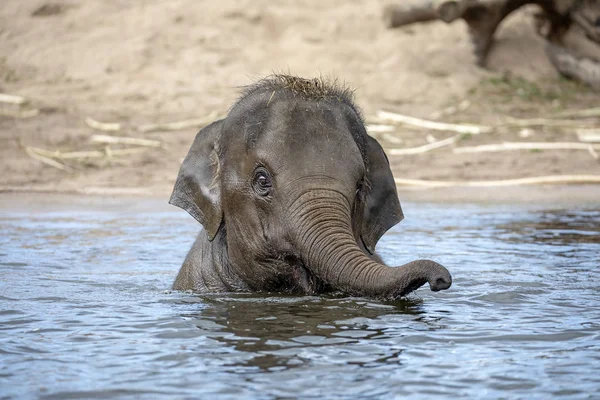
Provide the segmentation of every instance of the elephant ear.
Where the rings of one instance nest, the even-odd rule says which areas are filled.
[[[366,134],[367,142],[366,154],[368,167],[367,174],[367,178],[370,183],[371,188],[366,197],[364,215],[362,225],[362,240],[368,251],[373,254],[378,241],[385,232],[393,226],[400,222],[404,217],[398,197],[396,187],[392,173],[390,169],[389,162],[382,148],[376,140]]]
[[[221,201],[221,183],[219,177],[218,142],[221,135],[223,120],[219,120],[207,126],[199,131],[191,147],[180,168],[169,203],[183,209],[202,224],[208,235],[209,240],[213,240],[221,225],[223,217]]]

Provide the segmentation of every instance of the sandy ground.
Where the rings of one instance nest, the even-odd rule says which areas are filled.
[[[370,122],[380,109],[449,122],[497,123],[509,116],[525,118],[545,117],[567,110],[599,107],[600,95],[558,76],[544,56],[543,43],[536,35],[531,22],[532,9],[525,9],[510,17],[501,28],[486,71],[475,66],[465,25],[460,21],[450,25],[438,22],[387,31],[380,19],[384,2],[372,0],[358,2],[306,0],[279,2],[264,1],[120,0],[65,1],[50,3],[34,0],[3,0],[0,6],[0,92],[22,96],[30,102],[21,108],[4,104],[0,110],[0,189],[11,189],[106,192],[168,194],[198,126],[177,131],[139,132],[137,128],[143,124],[174,121],[224,113],[236,98],[240,88],[274,71],[310,77],[321,75],[335,77],[356,89],[356,99]],[[390,157],[396,178],[443,180],[487,180],[563,174],[600,174],[600,163],[586,151],[523,151],[455,155],[451,146],[422,154]],[[25,146],[64,151],[104,149],[90,140],[92,135],[100,133],[84,123],[86,116],[101,121],[122,123],[123,130],[112,134],[161,140],[163,147],[132,156],[106,158],[70,163],[75,172],[64,172],[33,159],[24,152]],[[506,141],[576,141],[576,127],[600,127],[600,119],[586,119],[566,128],[503,129],[476,136],[466,135],[454,146],[468,146]],[[431,140],[440,140],[454,135],[449,132],[433,132],[401,127],[394,132],[377,135],[386,149],[420,146]],[[8,115],[39,108],[40,114],[26,119]],[[447,108],[463,104],[457,111]]]

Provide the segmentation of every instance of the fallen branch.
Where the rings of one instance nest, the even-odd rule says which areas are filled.
[[[544,142],[503,142],[505,143],[473,146],[458,147],[452,150],[455,154],[470,153],[493,152],[516,150],[589,150],[591,146],[592,149],[600,149],[600,145],[593,145],[584,143],[570,142],[552,142],[548,143]]]
[[[490,4],[498,6],[504,0],[442,0],[410,1],[404,0],[398,4],[389,5],[384,8],[383,19],[387,28],[394,28],[420,22],[425,22],[439,19],[447,23],[449,23],[463,17],[469,8],[482,4]]]
[[[20,110],[16,110],[16,111],[0,109],[0,115],[7,116],[15,118],[19,118],[23,119],[30,118],[36,116],[40,113],[40,109]]]
[[[546,54],[551,63],[559,73],[567,77],[573,79],[583,82],[596,89],[600,89],[600,63],[590,58],[578,57],[575,53],[564,47],[548,42],[545,47]]]
[[[596,143],[600,142],[600,129],[580,129],[576,131],[579,141],[583,142],[592,143]]]
[[[470,10],[478,9],[481,14],[484,8],[488,12],[497,12],[504,8],[502,14],[510,13],[515,9],[528,2],[525,0],[514,0],[510,1],[502,0],[434,0],[408,1],[404,0],[399,4],[389,5],[384,10],[383,18],[385,25],[389,28],[394,28],[417,22],[424,22],[439,19],[447,23],[450,23],[461,18],[470,21],[474,16],[468,15]],[[503,18],[501,14],[497,17]]]
[[[456,135],[446,139],[427,144],[422,146],[410,148],[400,149],[393,149],[387,150],[387,153],[391,155],[403,155],[418,154],[430,151],[431,150],[443,147],[454,143],[460,138],[461,134]]]
[[[594,108],[579,110],[567,110],[554,115],[558,118],[581,118],[600,117],[600,107]]]
[[[150,150],[146,147],[139,147],[113,150],[108,147],[103,151],[81,151],[71,152],[49,151],[44,149],[29,147],[34,152],[44,157],[60,159],[75,159],[73,160],[92,158],[102,158],[116,156],[123,156],[141,153]]]
[[[0,94],[0,102],[12,104],[20,106],[26,104],[27,100],[24,98],[20,96],[12,95],[1,93]]]
[[[572,19],[589,39],[595,42],[600,42],[600,31],[598,28],[598,22],[594,18],[598,17],[597,15],[593,16],[591,12],[592,10],[588,8],[587,10],[583,8],[572,13]],[[590,8],[595,6],[594,0],[588,2],[591,6]],[[584,17],[585,14],[588,18]]]
[[[391,125],[377,124],[366,124],[366,129],[369,134],[374,133],[392,132],[396,130],[395,126]]]
[[[537,126],[560,127],[570,127],[581,126],[581,124],[576,121],[565,119],[553,119],[539,118],[523,119],[510,117],[506,117],[506,121],[499,124],[494,127],[528,127]]]
[[[157,140],[145,139],[129,137],[112,136],[104,135],[93,135],[91,139],[92,141],[97,143],[114,144],[124,144],[141,146],[154,147],[161,147],[162,143]]]
[[[497,0],[453,0],[449,1],[439,1],[435,4],[436,8],[436,13],[439,19],[447,23],[449,23],[463,17],[465,13],[469,8],[474,6],[478,3],[489,3],[487,4],[496,3],[500,2]]]
[[[530,4],[537,4],[541,10],[534,17],[537,32],[546,40],[546,54],[553,66],[565,76],[579,81],[600,90],[600,65],[598,55],[600,36],[597,20],[600,9],[598,0],[424,0],[403,0],[386,7],[384,13],[384,24],[390,28],[439,19],[448,23],[460,19],[466,21],[470,38],[473,43],[477,66],[485,66],[488,55],[494,41],[494,35],[504,19],[519,8]],[[569,36],[580,36],[570,42]],[[583,46],[584,41],[590,45]],[[580,51],[586,46],[586,51]]]
[[[404,0],[399,4],[387,5],[383,11],[383,18],[385,26],[389,28],[399,27],[414,23],[430,21],[434,20],[438,18],[436,11],[433,7],[432,1],[421,2],[409,1]]]
[[[148,124],[139,126],[138,131],[146,133],[156,131],[171,131],[185,129],[192,127],[200,128],[209,124],[216,120],[220,119],[224,116],[218,114],[217,112],[213,112],[201,118],[199,118],[166,123]]]
[[[428,134],[426,137],[426,141],[430,144],[438,141],[436,137],[431,134]]]
[[[403,143],[403,139],[397,136],[387,133],[383,133],[382,135],[382,139],[386,141],[391,143],[398,144],[398,145]]]
[[[381,119],[400,123],[418,127],[420,128],[447,131],[452,131],[460,133],[477,134],[489,132],[494,128],[486,126],[467,124],[451,124],[421,119],[400,114],[383,111],[378,111],[377,116]]]
[[[432,188],[445,187],[494,187],[543,184],[600,184],[600,175],[556,175],[552,176],[545,176],[502,180],[480,181],[438,181],[422,180],[394,178],[396,185],[403,186],[411,186]]]
[[[100,122],[91,118],[92,117],[86,117],[85,120],[86,124],[90,127],[97,130],[108,132],[113,132],[121,130],[121,124],[119,123],[110,123]]]
[[[76,189],[77,193],[92,195],[148,195],[152,192],[146,188],[140,187],[85,187],[77,190]]]
[[[422,119],[401,114],[383,111],[379,111],[376,116],[382,120],[390,121],[418,127],[418,128],[447,131],[451,131],[468,134],[477,134],[490,132],[500,127],[527,127],[538,126],[561,127],[573,127],[582,126],[581,122],[574,121],[569,119],[547,118],[540,118],[522,119],[507,116],[505,121],[492,126],[469,124],[452,124]],[[597,112],[600,112],[600,109],[576,110],[559,115],[584,118],[591,117],[595,117]],[[384,127],[389,125],[380,125]],[[590,124],[583,124],[585,126]]]
[[[72,168],[55,160],[42,155],[37,153],[34,149],[29,147],[25,147],[24,149],[27,154],[32,158],[45,164],[64,171],[68,172],[72,172],[73,170]]]
[[[0,192],[20,192],[43,193],[77,194],[92,195],[150,195],[153,193],[146,188],[132,187],[94,187],[72,188],[63,188],[65,189],[43,187],[29,186],[0,185]]]

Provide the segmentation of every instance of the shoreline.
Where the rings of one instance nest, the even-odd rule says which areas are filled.
[[[500,205],[541,208],[566,208],[570,206],[585,207],[600,207],[600,185],[556,185],[493,187],[456,187],[432,188],[398,187],[398,195],[401,203],[441,204],[488,205]],[[88,193],[79,193],[75,191],[58,191],[43,187],[33,191],[10,191],[0,190],[0,211],[46,212],[97,209],[104,211],[117,210],[130,212],[163,211],[176,210],[174,206],[168,204],[170,190],[155,190],[158,188],[110,188],[110,194]],[[147,189],[143,193],[139,189]]]

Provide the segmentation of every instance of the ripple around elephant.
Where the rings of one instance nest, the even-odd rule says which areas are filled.
[[[174,284],[174,289],[204,292],[255,291],[307,294],[341,291],[353,295],[390,299],[405,295],[428,282],[433,292],[451,287],[452,278],[447,269],[431,260],[417,260],[396,268],[385,266],[374,251],[377,242],[387,230],[402,220],[403,216],[387,157],[378,142],[367,134],[364,123],[348,89],[322,79],[306,79],[285,75],[272,75],[247,88],[226,117],[202,129],[197,135],[181,167],[170,201],[188,212],[204,226],[187,256]]]

